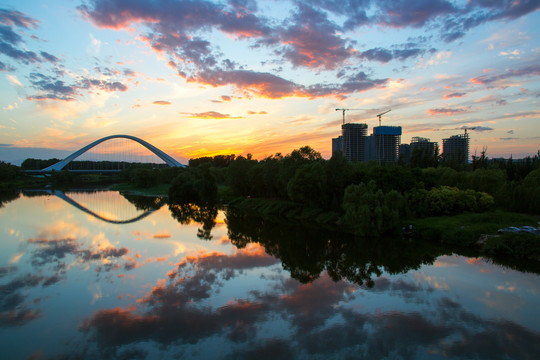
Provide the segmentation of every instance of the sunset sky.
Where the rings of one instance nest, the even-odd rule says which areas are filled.
[[[0,160],[15,162],[28,157],[64,156],[99,138],[115,134],[137,135],[181,161],[205,155],[252,153],[258,160],[277,152],[286,153],[308,144],[328,159],[331,155],[331,138],[341,134],[342,113],[335,108],[365,109],[346,112],[347,122],[366,122],[370,129],[378,124],[376,114],[391,109],[383,118],[383,124],[403,126],[402,143],[409,143],[412,136],[426,137],[442,145],[442,138],[462,133],[465,126],[471,128],[471,155],[487,147],[488,157],[520,157],[536,154],[540,147],[540,0],[377,0],[250,1],[116,0],[0,1]]]

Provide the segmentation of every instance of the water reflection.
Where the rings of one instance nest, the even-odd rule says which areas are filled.
[[[102,221],[52,195],[16,198],[2,207],[0,222],[0,346],[3,358],[128,358],[132,359],[197,358],[245,359],[254,358],[397,358],[404,359],[461,358],[499,359],[512,358],[533,359],[540,351],[538,294],[540,286],[538,275],[523,273],[495,265],[479,258],[452,255],[448,250],[432,244],[417,244],[399,239],[371,242],[330,231],[270,221],[229,209],[223,211],[207,206],[170,204],[166,208],[156,199],[125,196],[110,191],[106,194],[66,194],[101,216],[118,219],[127,214],[124,210],[117,212],[106,200],[140,213],[153,209],[152,213],[136,222],[120,224]]]
[[[277,223],[229,208],[226,212],[226,217],[229,237],[235,246],[242,248],[251,243],[259,243],[264,246],[267,252],[281,260],[284,268],[290,272],[292,277],[304,283],[317,279],[324,270],[335,282],[344,279],[361,285],[365,282],[369,286],[373,286],[372,277],[378,277],[385,271],[391,274],[397,274],[417,269],[424,264],[432,264],[438,256],[452,252],[436,244],[412,244],[407,240],[396,238],[377,242],[372,239],[356,238],[352,235],[303,226],[292,223]]]

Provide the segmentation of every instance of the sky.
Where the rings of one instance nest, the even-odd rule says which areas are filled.
[[[442,144],[442,139],[469,130],[471,155],[486,149],[488,157],[522,157],[536,154],[540,148],[540,0],[377,0],[254,1],[250,0],[207,1],[161,0],[84,0],[38,1],[0,0],[0,160],[16,163],[28,158],[62,157],[102,137],[117,134],[136,135],[184,163],[189,158],[222,154],[251,155],[259,159],[279,152],[284,154],[308,144],[328,159],[331,155],[331,138],[341,135],[342,112],[335,109],[346,108],[346,121],[368,123],[368,134],[378,123],[377,114],[391,109],[382,118],[382,124],[403,127],[402,143],[409,143],[413,136],[427,137]]]

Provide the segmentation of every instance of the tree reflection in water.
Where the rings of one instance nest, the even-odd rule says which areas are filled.
[[[216,219],[218,212],[218,206],[207,204],[198,205],[193,203],[180,204],[170,203],[169,208],[174,219],[175,219],[182,224],[190,224],[192,221],[203,225],[198,230],[197,237],[206,240],[210,240],[213,238],[211,232],[216,224]]]
[[[239,248],[243,248],[251,242],[257,242],[264,246],[268,253],[278,258],[282,261],[284,269],[290,271],[292,277],[303,283],[311,282],[318,278],[325,270],[334,281],[345,279],[360,285],[364,284],[370,287],[374,285],[372,278],[380,276],[384,270],[390,274],[404,273],[410,270],[418,269],[422,264],[432,264],[438,256],[452,252],[436,244],[412,243],[405,239],[397,238],[378,239],[374,238],[358,238],[346,233],[303,226],[297,223],[285,222],[280,223],[266,219],[228,207],[226,211],[226,220],[228,227],[228,235],[232,243]]]
[[[6,204],[14,200],[18,199],[20,195],[18,190],[11,189],[7,189],[7,190],[2,189],[2,191],[0,191],[0,208],[4,207],[5,205]]]
[[[165,197],[159,197],[149,196],[137,195],[127,194],[121,193],[122,196],[132,204],[134,205],[137,210],[141,210],[145,211],[152,210],[157,210],[161,208],[165,203]]]

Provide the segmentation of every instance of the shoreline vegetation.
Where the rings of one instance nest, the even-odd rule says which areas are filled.
[[[290,221],[327,229],[337,229],[360,238],[379,240],[394,237],[402,237],[463,247],[472,247],[491,257],[504,256],[540,261],[540,236],[531,234],[497,234],[497,229],[509,226],[540,226],[540,155],[520,161],[488,159],[484,151],[481,156],[474,156],[471,164],[446,162],[439,158],[424,159],[418,155],[413,163],[405,164],[350,163],[340,153],[327,161],[308,145],[286,155],[276,154],[259,161],[248,156],[221,155],[190,160],[188,168],[161,168],[133,167],[115,175],[76,175],[63,170],[47,178],[26,177],[16,166],[0,162],[0,189],[3,195],[0,202],[8,201],[14,189],[48,187],[69,189],[80,186],[106,186],[126,194],[153,196],[167,196],[171,204],[219,204],[276,221]]]

